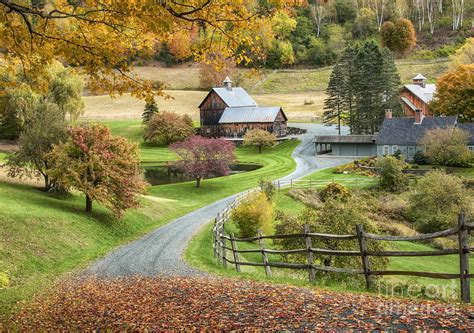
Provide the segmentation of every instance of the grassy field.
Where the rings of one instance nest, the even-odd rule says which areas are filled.
[[[252,95],[259,105],[266,106],[278,105],[282,107],[292,122],[317,120],[322,114],[326,88],[332,68],[326,67],[318,69],[294,69],[267,71],[261,72],[259,77],[244,79],[241,85]],[[199,72],[196,66],[190,66],[185,64],[174,68],[148,67],[137,67],[136,72],[144,78],[167,82],[169,90],[165,91],[172,99],[157,99],[160,109],[186,114],[197,120],[199,116],[197,107],[207,93],[199,85]],[[140,118],[145,103],[127,95],[112,99],[107,96],[89,96],[83,97],[86,105],[84,119],[127,119]],[[446,59],[419,62],[397,61],[397,66],[403,83],[409,83],[412,77],[418,73],[422,73],[432,81],[445,72],[450,65],[450,61]]]
[[[314,284],[309,284],[307,273],[292,270],[272,269],[273,278],[266,277],[263,267],[241,266],[242,273],[237,273],[233,264],[226,269],[214,259],[212,245],[213,240],[212,231],[213,224],[209,223],[203,227],[199,233],[192,239],[186,252],[186,260],[202,270],[223,276],[261,281],[270,281],[274,283],[282,283],[300,286],[310,286],[341,291],[365,292],[364,286],[350,282],[344,283],[339,281],[319,280]],[[459,258],[455,255],[438,257],[395,257],[390,259],[387,270],[403,270],[454,273],[459,272]],[[435,291],[455,289],[454,296],[459,295],[457,290],[459,286],[457,280],[445,280],[404,276],[385,276],[382,281],[395,288],[399,293],[406,284],[413,286],[411,290],[415,291],[414,284]],[[294,200],[286,195],[287,190],[277,193],[274,199],[275,206],[286,213],[297,214],[303,211],[306,207],[300,202]],[[386,242],[386,249],[396,251],[430,251],[434,249],[429,245],[410,242]],[[257,253],[238,254],[241,260],[256,262],[261,262],[261,255]],[[239,249],[244,250],[259,247],[254,243],[238,243]],[[269,261],[280,261],[279,256],[269,255]],[[433,298],[441,299],[443,295],[433,295]],[[413,294],[407,295],[405,289],[401,295],[406,296],[414,296]],[[470,266],[474,270],[474,263],[471,259]],[[268,242],[266,246],[271,248],[272,244]],[[471,294],[474,295],[474,289]]]
[[[128,212],[122,220],[118,221],[102,207],[95,205],[93,214],[87,214],[83,211],[85,203],[82,195],[74,195],[69,198],[58,198],[28,186],[0,182],[0,264],[0,272],[6,274],[10,280],[9,287],[0,291],[0,317],[10,311],[16,301],[28,299],[34,293],[50,285],[65,273],[79,270],[96,258],[106,254],[114,247],[129,241],[180,215],[180,208],[172,201],[142,199],[142,208]]]
[[[143,207],[136,210],[129,211],[122,220],[117,221],[102,207],[95,205],[95,212],[90,215],[83,212],[85,198],[76,194],[67,199],[54,197],[29,186],[0,182],[0,269],[0,273],[6,274],[11,282],[8,288],[0,290],[0,317],[9,313],[17,301],[29,299],[34,293],[42,291],[67,273],[77,271],[85,267],[93,260],[105,254],[117,246],[137,238],[155,228],[198,208],[222,198],[256,186],[260,178],[274,179],[287,174],[294,169],[295,163],[291,156],[293,149],[298,145],[298,141],[289,141],[259,154],[256,149],[238,147],[237,154],[239,161],[246,163],[257,163],[264,166],[260,169],[245,173],[202,181],[202,188],[197,189],[194,182],[158,186],[149,188],[148,195],[142,199]],[[142,147],[143,160],[154,162],[173,159],[173,154],[166,148]],[[141,135],[127,122],[110,124],[113,130],[138,141]]]
[[[334,168],[329,168],[327,169],[319,170],[304,178],[306,180],[311,180],[320,187],[321,187],[330,182],[336,182],[342,184],[346,186],[351,187],[363,188],[375,185],[378,183],[378,178],[354,174],[338,174],[334,173]]]
[[[4,163],[6,159],[7,155],[8,154],[4,153],[0,152],[0,163]]]

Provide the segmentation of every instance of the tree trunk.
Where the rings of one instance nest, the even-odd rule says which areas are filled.
[[[89,195],[86,194],[86,209],[85,211],[89,213],[92,212],[92,200],[89,196]]]
[[[259,153],[262,153],[262,147],[260,144],[258,147],[259,151]]]
[[[45,175],[44,176],[44,182],[45,186],[44,188],[46,192],[49,191],[50,187],[51,189],[51,184],[49,180],[49,176]]]
[[[197,178],[196,181],[196,187],[199,188],[201,187],[201,178]]]

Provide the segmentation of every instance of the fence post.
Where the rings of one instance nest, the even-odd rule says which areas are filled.
[[[222,260],[224,268],[227,268],[227,259],[226,242],[226,238],[222,237],[221,239],[222,255]]]
[[[266,276],[270,277],[271,275],[271,271],[269,266],[267,265],[269,264],[267,256],[265,252],[264,246],[264,242],[262,238],[262,234],[260,230],[258,230],[257,233],[259,243],[261,251],[263,263],[264,264]]]
[[[310,178],[309,183],[309,189],[313,188],[312,187],[312,181]]]
[[[214,236],[213,243],[213,250],[214,258],[217,258],[217,225],[217,216],[214,221],[213,236]]]
[[[290,182],[290,188],[293,188],[293,179],[291,179]]]
[[[310,233],[310,228],[309,224],[305,224],[304,227],[304,231],[306,244],[307,254],[307,258],[309,274],[309,280],[310,282],[314,282],[316,278],[315,274],[315,270],[313,265],[314,263],[313,253],[311,251],[312,246],[312,242],[311,238],[308,234]]]
[[[219,212],[216,217],[216,236],[217,260],[220,261],[221,257],[221,248],[220,231],[221,215]]]
[[[369,259],[366,253],[367,253],[367,248],[365,239],[364,234],[364,230],[362,225],[358,224],[357,226],[356,224],[356,231],[358,239],[360,250],[362,262],[363,269],[365,277],[366,283],[366,287],[369,291],[372,287],[372,280],[370,276],[370,264]]]
[[[464,303],[470,303],[470,290],[469,267],[469,256],[468,252],[469,242],[468,231],[465,227],[466,217],[464,213],[459,214],[458,225],[459,229],[458,233],[459,247],[460,269],[460,278],[461,294],[461,298]]]
[[[234,235],[233,233],[230,234],[231,240],[231,245],[233,253],[233,256],[235,264],[236,271],[240,273],[241,272],[238,255],[237,250],[237,248]]]

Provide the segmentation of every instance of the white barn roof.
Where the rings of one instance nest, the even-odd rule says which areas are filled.
[[[436,91],[436,85],[434,84],[426,84],[423,88],[423,86],[415,84],[406,84],[405,87],[407,89],[423,101],[423,102],[428,103],[433,99],[434,94]]]
[[[232,89],[228,89],[224,87],[220,88],[212,88],[226,104],[230,107],[248,107],[252,106],[256,108],[257,104],[247,92],[243,88],[237,87],[232,87]]]
[[[224,110],[224,112],[219,121],[219,124],[232,123],[270,123],[274,122],[278,114],[282,109],[279,107],[237,107],[233,108],[229,107]]]

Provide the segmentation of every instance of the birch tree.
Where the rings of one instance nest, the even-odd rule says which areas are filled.
[[[321,28],[324,20],[325,19],[327,14],[327,10],[326,6],[328,2],[328,0],[314,0],[314,3],[311,3],[310,6],[311,15],[315,22],[317,29],[317,37],[320,37]]]
[[[426,0],[426,10],[427,16],[429,23],[430,29],[430,33],[433,34],[434,32],[434,27],[436,15],[436,7],[435,0]]]
[[[418,22],[418,30],[421,31],[424,24],[425,16],[424,18],[425,13],[424,8],[424,0],[413,0],[413,5],[415,9]]]
[[[377,26],[379,31],[381,30],[382,25],[384,21],[384,11],[387,4],[387,1],[385,0],[372,0],[372,8],[376,15]]]
[[[464,5],[465,1],[463,0],[451,0],[452,5],[453,21],[453,31],[458,29],[462,27],[463,21],[464,9]]]

